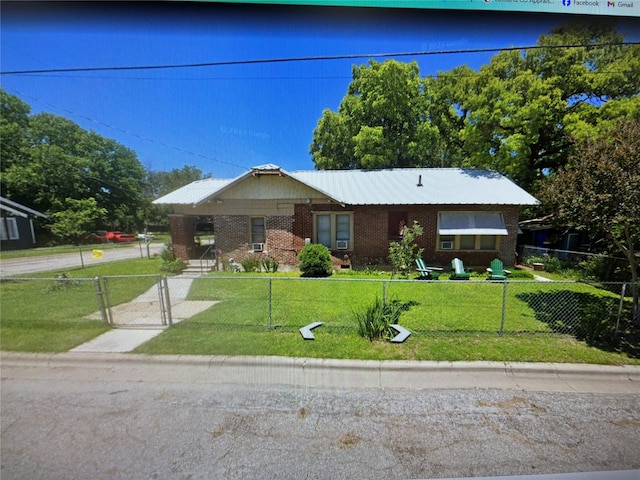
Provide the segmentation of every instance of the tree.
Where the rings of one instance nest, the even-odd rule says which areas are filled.
[[[620,121],[612,128],[596,138],[589,138],[579,143],[566,168],[555,174],[545,186],[541,196],[544,202],[557,213],[558,221],[596,233],[605,234],[617,250],[623,254],[629,263],[633,293],[633,323],[640,327],[640,313],[638,303],[638,276],[640,265],[640,121],[633,119],[625,119]]]
[[[142,226],[142,219],[151,201],[144,195],[146,189],[146,172],[134,152],[115,141],[87,131],[68,119],[47,113],[42,113],[28,117],[28,106],[15,97],[2,92],[3,130],[14,134],[5,148],[3,137],[2,184],[3,194],[19,202],[50,214],[54,214],[64,209],[68,199],[80,200],[93,199],[99,207],[110,213],[91,229],[104,228],[123,230],[136,230]]]
[[[80,244],[83,238],[93,231],[96,223],[107,213],[106,209],[98,207],[97,202],[92,198],[77,200],[70,198],[66,198],[63,203],[63,208],[51,214],[51,222],[49,226],[53,235],[62,241]]]
[[[402,239],[398,242],[391,242],[389,249],[389,258],[393,267],[394,271],[406,277],[412,269],[413,262],[422,255],[424,249],[418,247],[415,241],[418,236],[422,235],[423,229],[415,219],[411,227],[405,226],[402,233]]]
[[[310,149],[316,169],[347,169],[356,168],[371,169],[439,165],[437,129],[430,124],[425,92],[425,85],[420,76],[417,62],[405,63],[389,60],[383,63],[371,61],[366,65],[353,67],[352,75],[353,79],[337,113],[327,109],[318,123]]]
[[[637,96],[640,89],[640,48],[635,45],[595,46],[600,44],[619,43],[625,39],[611,25],[571,23],[554,28],[549,34],[542,35],[538,41],[538,48],[524,51],[503,51],[494,56],[488,65],[482,67],[460,110],[467,113],[459,134],[470,157],[462,165],[494,169],[509,176],[526,189],[535,191],[548,173],[560,169],[565,165],[573,147],[572,138],[600,128],[600,122],[614,118],[614,110],[638,111]]]

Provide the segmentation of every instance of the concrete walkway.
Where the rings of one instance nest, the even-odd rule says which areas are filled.
[[[115,306],[110,309],[114,325],[118,327],[74,348],[70,352],[119,353],[129,352],[163,332],[167,327],[162,325],[162,308],[160,303],[158,286],[154,285],[147,291],[132,301],[127,303]],[[172,323],[176,324],[209,308],[218,302],[212,301],[188,301],[187,296],[195,277],[177,276],[167,278],[171,304],[171,315]],[[99,311],[88,317],[97,320],[102,319]]]

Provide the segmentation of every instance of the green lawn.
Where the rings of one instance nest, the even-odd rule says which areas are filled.
[[[159,274],[160,260],[136,259],[97,265],[91,267],[29,275],[30,281],[3,281],[0,285],[0,349],[12,351],[63,352],[85,342],[110,329],[103,321],[88,319],[87,316],[99,311],[96,291],[93,278],[97,276],[116,275],[142,275]],[[110,298],[114,304],[129,301],[142,293],[152,286],[156,280],[152,275],[143,277],[132,277],[125,282],[113,282],[114,287],[110,289]],[[65,273],[69,280],[53,280],[52,277]]]
[[[638,358],[592,346],[575,338],[588,326],[582,325],[583,312],[595,298],[611,311],[617,307],[619,296],[584,284],[564,283],[508,282],[504,332],[501,337],[503,284],[482,281],[462,282],[387,282],[364,280],[356,282],[337,278],[318,280],[287,277],[269,280],[259,276],[238,275],[234,278],[205,278],[194,281],[190,294],[191,300],[216,300],[220,303],[165,332],[139,348],[137,352],[151,354],[252,355],[272,355],[372,359],[533,361],[614,364],[640,363]],[[399,322],[414,333],[405,344],[399,345],[382,342],[370,342],[357,336],[352,312],[384,296],[413,304]],[[298,328],[315,321],[325,322],[323,326],[315,330],[316,341],[303,341]],[[272,302],[268,301],[271,290]]]
[[[614,349],[603,340],[611,337],[619,305],[619,295],[595,287],[577,283],[508,281],[504,325],[502,314],[504,284],[487,282],[478,277],[474,280],[454,282],[391,281],[387,275],[335,275],[328,279],[302,279],[296,273],[271,275],[226,273],[195,279],[189,294],[189,300],[215,300],[220,302],[207,310],[169,329],[135,351],[148,354],[265,355],[390,360],[468,360],[567,362],[606,364],[640,364],[637,336],[630,335]],[[64,271],[70,281],[55,281],[52,273],[37,275],[38,280],[2,282],[0,290],[0,345],[3,350],[57,352],[68,350],[110,329],[99,320],[91,320],[87,317],[99,311],[93,278],[97,276],[127,276],[109,280],[111,305],[129,301],[153,286],[160,271],[161,260],[136,259]],[[400,319],[400,323],[414,333],[403,345],[367,341],[357,335],[353,313],[382,297],[412,304]],[[304,341],[297,329],[316,320],[325,324],[314,331],[316,341]],[[623,321],[621,333],[629,332]]]

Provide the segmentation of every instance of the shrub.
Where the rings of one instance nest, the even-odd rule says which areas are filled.
[[[186,270],[187,264],[183,260],[179,258],[169,262],[163,262],[160,268],[160,270],[172,273],[181,273],[185,268]]]
[[[258,258],[254,257],[248,257],[244,259],[241,262],[242,267],[245,272],[255,272],[260,270],[260,261]]]
[[[403,304],[396,299],[388,303],[376,298],[373,304],[360,311],[355,311],[354,315],[358,324],[358,331],[359,335],[371,341],[379,339],[385,339],[389,340],[395,336],[395,331],[389,326],[398,323],[401,313],[409,308],[411,304],[407,303]]]
[[[410,271],[412,271],[414,262],[417,258],[421,257],[424,249],[418,247],[415,241],[418,236],[422,235],[423,229],[416,220],[411,227],[405,227],[403,236],[400,242],[391,242],[389,249],[389,259],[393,267],[394,271],[404,276],[408,276]]]
[[[274,259],[268,257],[263,259],[262,260],[262,267],[265,272],[273,272],[273,273],[277,272],[279,265],[279,263]]]
[[[298,258],[300,262],[299,265],[303,277],[325,277],[331,274],[332,261],[330,252],[328,248],[321,244],[308,244],[299,253]]]
[[[166,246],[160,251],[160,257],[162,260],[162,264],[160,270],[172,273],[181,273],[185,268],[186,270],[187,264],[181,259],[176,259],[171,248]]]

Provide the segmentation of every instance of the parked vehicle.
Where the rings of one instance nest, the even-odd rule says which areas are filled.
[[[136,241],[136,237],[135,235],[122,232],[118,231],[109,231],[99,230],[94,234],[90,235],[85,239],[89,242],[94,243],[127,243]]]

